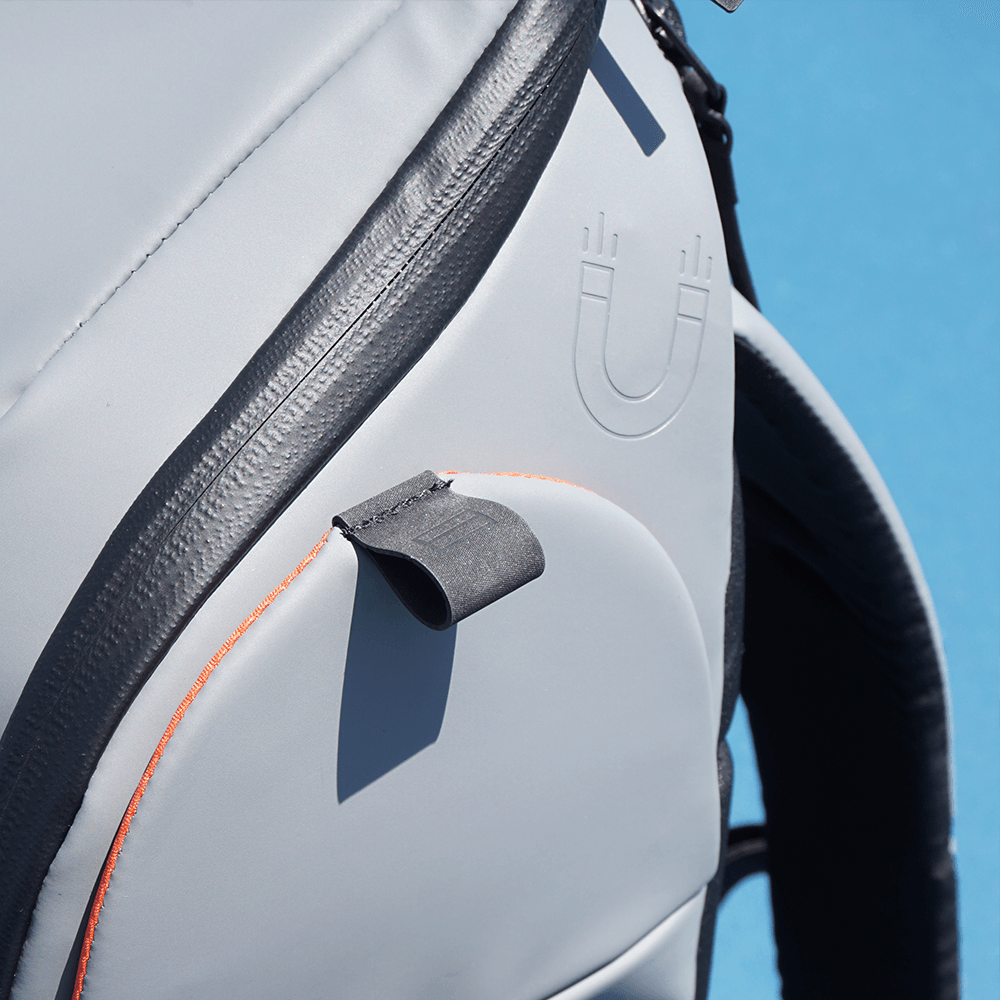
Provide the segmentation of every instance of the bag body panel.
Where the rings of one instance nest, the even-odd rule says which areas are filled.
[[[289,308],[359,221],[451,97],[513,4],[406,4],[392,17],[185,220],[107,304],[64,347],[0,421],[0,474],[4,553],[21,572],[4,576],[0,630],[11,639],[4,655],[0,717],[6,722],[31,669],[63,611],[118,522],[152,476],[232,382]],[[39,552],[58,552],[58,559],[39,560]],[[363,146],[350,138],[365,135]]]
[[[587,490],[526,477],[457,475],[453,489],[508,505],[529,521],[547,556],[542,577],[442,634],[415,622],[370,563],[337,534],[227,653],[180,721],[144,792],[110,880],[87,969],[86,996],[271,995],[282,988],[299,996],[415,997],[420,995],[541,998],[616,958],[699,891],[716,866],[718,815],[711,692],[699,624],[676,569],[649,533],[625,513]]]

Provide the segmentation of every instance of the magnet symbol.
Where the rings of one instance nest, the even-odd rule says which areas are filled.
[[[620,436],[643,436],[665,425],[678,413],[687,398],[695,378],[707,319],[713,258],[701,255],[701,237],[696,235],[689,249],[682,252],[674,313],[639,323],[627,322],[629,309],[613,306],[616,267],[620,269],[618,234],[605,235],[605,216],[601,213],[594,231],[584,229],[575,360],[579,392],[592,416],[606,429]]]

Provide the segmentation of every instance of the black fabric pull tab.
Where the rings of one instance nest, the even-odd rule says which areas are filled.
[[[444,630],[540,576],[546,566],[542,549],[530,527],[518,514],[499,503],[455,493],[448,483],[429,470],[340,514],[332,521],[353,544],[367,551],[398,597],[417,619],[433,629]]]

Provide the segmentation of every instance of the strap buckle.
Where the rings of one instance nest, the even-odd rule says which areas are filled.
[[[724,115],[727,98],[725,87],[717,81],[686,42],[683,25],[671,0],[631,0],[664,56],[678,68],[686,96],[698,124],[715,138],[728,146],[732,143],[732,131]]]

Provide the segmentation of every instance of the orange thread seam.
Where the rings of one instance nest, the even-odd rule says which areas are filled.
[[[437,474],[441,476],[452,475],[471,475],[478,474],[496,476],[502,476],[528,478],[558,483],[586,490],[588,492],[594,492],[573,482],[546,476],[517,472],[501,472],[473,473],[463,472],[456,470],[448,470]]]
[[[331,534],[328,530],[310,552],[282,582],[268,594],[230,636],[205,667],[175,711],[136,788],[121,822],[104,866],[89,916],[72,996],[72,1000],[80,1000],[96,928],[110,880],[132,821],[154,771],[179,723],[209,677],[227,653],[271,604],[317,556]]]

